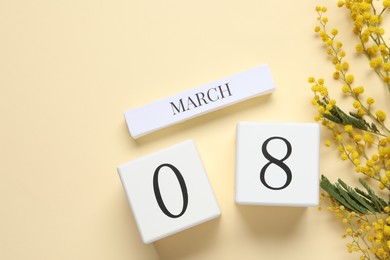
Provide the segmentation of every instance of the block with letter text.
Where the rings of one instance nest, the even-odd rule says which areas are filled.
[[[170,126],[189,119],[251,98],[273,92],[275,88],[270,71],[267,65],[261,65],[228,77],[190,89],[175,95],[158,100],[140,107],[134,108],[129,110],[124,113],[128,128],[130,133],[133,138],[138,138],[142,136],[158,130],[162,128]]]
[[[118,167],[118,172],[134,216],[140,233],[144,243],[149,243],[220,216],[220,210],[199,155],[196,147],[193,141],[189,140],[133,161],[123,164]]]
[[[314,206],[318,205],[319,199],[319,125],[312,123],[270,123],[240,122],[237,126],[236,153],[236,202],[240,204],[264,205],[287,206]]]

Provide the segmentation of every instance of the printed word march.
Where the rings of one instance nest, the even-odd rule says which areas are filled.
[[[194,96],[189,96],[183,100],[181,97],[176,104],[174,102],[170,102],[173,114],[174,115],[199,107],[209,104],[211,102],[215,102],[222,99],[232,96],[231,90],[230,89],[228,83],[224,83],[226,84],[211,88],[204,92],[199,92],[194,94]]]
[[[243,72],[208,83],[202,85],[165,98],[159,99],[145,105],[128,110],[124,114],[129,131],[132,137],[136,139],[158,130],[184,121],[240,102],[245,100],[270,93],[276,89],[268,66],[265,64],[250,69]]]

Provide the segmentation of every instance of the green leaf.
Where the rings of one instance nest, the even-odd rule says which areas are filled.
[[[341,110],[338,106],[334,105],[330,111],[331,115],[327,114],[324,113],[323,116],[328,119],[336,123],[344,125],[351,125],[356,128],[363,130],[367,130],[368,123],[361,117],[354,113],[350,112],[350,116]],[[318,103],[325,107],[325,104],[321,102]]]
[[[353,112],[349,112],[349,114],[355,118],[360,119],[362,119],[362,117],[357,114]]]
[[[342,205],[351,211],[355,211],[354,210],[347,202],[338,192],[336,187],[332,184],[330,182],[326,177],[322,175],[322,176],[320,184],[321,188],[322,188],[333,198],[341,205]]]
[[[377,212],[375,210],[369,203],[366,199],[362,197],[354,190],[350,187],[344,182],[340,179],[338,181],[343,188],[347,191],[351,198],[355,200],[359,205],[363,207],[370,212],[375,213],[373,212]]]
[[[330,183],[328,179],[324,176],[322,176],[320,184],[321,188],[323,189],[332,197],[342,205],[346,203],[344,199],[338,194],[334,185]]]
[[[337,188],[339,188],[338,190],[340,193],[344,198],[350,206],[350,207],[354,209],[355,212],[359,213],[364,214],[368,213],[368,210],[365,208],[359,205],[351,198],[349,193],[347,193],[344,189],[337,187],[341,185],[336,185]]]
[[[373,207],[375,212],[377,212],[377,210],[375,208],[378,206],[371,200],[371,196],[365,192],[357,188],[353,189],[360,195],[362,199],[363,199],[372,207]]]
[[[341,119],[342,117],[343,124],[349,124],[356,128],[364,130],[367,130],[367,127],[365,121],[363,119],[359,119],[348,115],[343,112],[343,113],[340,114]]]
[[[371,123],[370,128],[373,132],[378,133],[380,132],[377,127],[374,123]]]
[[[375,194],[375,193],[364,180],[360,179],[358,180],[367,192],[361,190],[357,188],[353,189],[343,181],[340,178],[336,184],[332,184],[324,175],[322,175],[320,185],[325,191],[341,205],[342,205],[349,210],[362,214],[381,212],[383,212],[385,207],[389,204],[384,201],[384,200]]]
[[[359,179],[359,181],[362,185],[367,191],[370,197],[372,202],[376,205],[377,211],[378,209],[381,213],[387,205],[387,204],[382,198],[378,197],[375,193],[363,179]]]
[[[342,123],[342,120],[339,118],[331,114],[323,114],[323,117],[333,122],[338,124]]]

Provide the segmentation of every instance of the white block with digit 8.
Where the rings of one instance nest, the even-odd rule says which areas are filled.
[[[141,236],[144,243],[150,243],[162,238],[220,216],[220,210],[197,150],[193,141],[189,140],[184,142],[128,163],[118,166],[118,172],[138,227]]]
[[[242,122],[237,124],[236,157],[236,202],[239,204],[285,206],[317,206],[319,202],[319,125],[314,123],[270,123]]]

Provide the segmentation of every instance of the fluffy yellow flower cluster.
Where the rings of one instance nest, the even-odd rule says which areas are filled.
[[[344,1],[339,1],[338,4],[339,7],[345,6],[350,12],[354,25],[353,31],[359,38],[360,42],[356,47],[357,51],[365,54],[368,58],[371,66],[379,76],[386,84],[389,91],[390,91],[390,64],[389,47],[384,38],[385,31],[381,26],[384,12],[390,7],[390,0],[385,0],[381,2],[382,5],[377,8],[376,7],[373,0],[358,1],[346,0]]]
[[[321,181],[321,186],[325,192],[322,196],[323,200],[330,204],[328,210],[334,213],[347,227],[344,237],[353,240],[346,245],[349,252],[361,252],[361,259],[369,259],[373,256],[378,259],[390,259],[390,203],[377,196],[370,185],[376,183],[373,187],[390,194],[390,130],[386,125],[386,111],[376,108],[374,97],[364,97],[365,88],[357,83],[354,76],[350,71],[350,65],[346,58],[346,53],[343,47],[343,43],[336,39],[340,32],[335,28],[329,30],[329,19],[325,16],[327,7],[316,7],[318,24],[314,29],[326,47],[326,52],[330,57],[334,67],[333,78],[341,83],[341,92],[352,99],[352,104],[350,112],[344,112],[338,105],[335,99],[331,97],[324,79],[311,77],[308,79],[314,96],[311,103],[317,108],[317,114],[313,117],[333,133],[334,139],[325,141],[325,145],[329,147],[333,144],[336,144],[341,159],[349,162],[353,165],[354,171],[362,175],[360,182],[366,188],[366,193],[357,188],[353,189],[340,180],[334,186],[324,175]],[[368,64],[376,73],[390,92],[390,48],[384,37],[385,31],[381,26],[383,16],[390,7],[390,0],[342,0],[336,5],[346,8],[350,13],[353,23],[353,31],[356,35],[359,43],[356,47],[357,52],[365,55],[368,59]]]
[[[346,244],[349,253],[358,252],[362,253],[360,259],[369,259],[372,254],[378,259],[389,259],[390,255],[389,249],[390,247],[390,217],[388,216],[390,209],[388,206],[384,208],[384,213],[382,216],[364,215],[353,212],[350,211],[343,206],[336,203],[333,199],[326,195],[322,195],[320,199],[331,205],[327,209],[328,211],[333,213],[346,227],[345,232],[342,236],[343,239],[348,238],[352,241]]]

